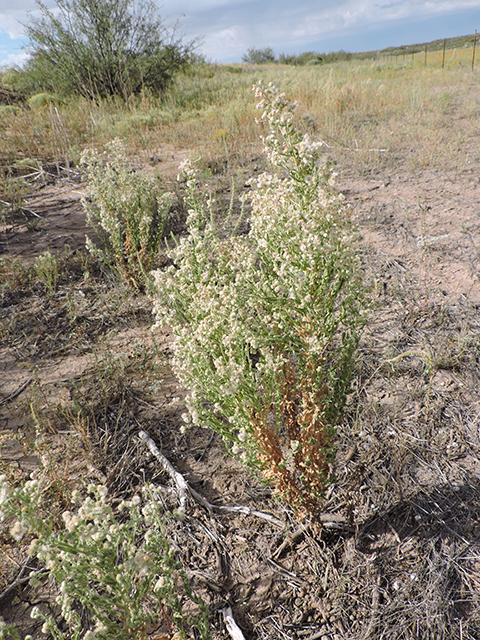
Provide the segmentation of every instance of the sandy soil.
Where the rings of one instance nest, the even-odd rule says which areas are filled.
[[[0,345],[0,430],[2,437],[2,463],[26,475],[38,464],[38,454],[27,447],[32,421],[30,403],[49,420],[50,456],[61,461],[68,451],[73,467],[69,482],[78,485],[83,477],[108,483],[112,494],[129,492],[145,477],[168,484],[136,436],[144,429],[198,492],[215,505],[242,505],[272,514],[284,524],[283,528],[252,515],[210,513],[190,499],[185,527],[169,525],[168,532],[193,582],[211,606],[215,638],[228,637],[218,610],[228,602],[247,639],[339,640],[343,638],[480,638],[480,575],[479,344],[480,154],[466,143],[462,151],[469,160],[456,172],[430,168],[413,173],[386,161],[384,169],[361,175],[358,164],[345,162],[338,181],[363,236],[366,280],[371,283],[374,306],[361,349],[361,365],[348,416],[339,429],[337,482],[324,503],[324,524],[302,525],[271,497],[271,491],[227,456],[221,442],[200,428],[182,436],[178,430],[183,394],[167,364],[170,337],[165,329],[152,334],[149,304],[118,289],[101,274],[85,280],[80,262],[61,279],[57,292],[47,304],[45,290],[35,285],[2,294],[4,323],[17,323],[18,331],[12,341],[11,325]],[[15,256],[28,265],[42,252],[82,249],[87,228],[81,204],[82,184],[66,176],[29,194],[24,220],[3,227],[0,248],[4,256]],[[34,603],[47,607],[56,593],[46,582],[41,589],[16,589],[0,599],[0,614],[40,638],[27,614]],[[87,395],[98,429],[86,434],[87,446],[59,407],[70,408]],[[14,580],[26,556],[12,553],[2,563],[0,591]],[[169,177],[184,153],[173,151],[169,160],[158,165]],[[101,398],[102,375],[111,377],[109,401]],[[112,419],[121,427],[121,436],[107,440]],[[94,446],[108,441],[108,454],[100,456]],[[68,304],[75,304],[75,327],[68,318]],[[120,363],[106,373],[106,361],[113,356]],[[68,277],[76,286],[67,300]],[[442,569],[450,557],[450,569]]]

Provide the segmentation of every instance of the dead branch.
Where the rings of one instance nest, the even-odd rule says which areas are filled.
[[[154,441],[143,431],[139,431],[139,437],[161,464],[162,469],[170,476],[177,486],[181,510],[185,512],[186,496],[185,494],[187,490],[195,500],[209,511],[215,511],[223,513],[240,513],[253,516],[265,520],[274,525],[282,529],[286,526],[282,521],[271,514],[258,511],[247,506],[242,505],[236,506],[220,506],[212,504],[208,501],[188,484],[183,475],[176,471],[172,465],[158,449]]]
[[[226,607],[221,610],[226,627],[228,632],[233,640],[245,640],[243,633],[236,623],[233,617],[231,607]]]
[[[15,398],[23,392],[28,386],[32,381],[32,379],[29,379],[15,391],[4,398],[0,400],[0,405],[2,405],[10,401]]]
[[[190,491],[188,484],[184,478],[183,475],[177,472],[165,456],[161,453],[152,439],[143,430],[139,432],[139,436],[142,441],[148,448],[152,454],[156,457],[165,473],[169,475],[174,482],[177,488],[181,510],[185,513],[186,499],[186,491]]]
[[[44,568],[31,572],[26,577],[24,574],[28,567],[29,563],[31,559],[31,556],[28,556],[22,564],[16,578],[12,581],[0,595],[0,602],[3,600],[14,590],[21,587],[24,584],[28,583],[31,579],[35,578],[39,579],[47,575],[48,571]]]
[[[280,558],[284,551],[285,551],[289,548],[293,547],[294,544],[305,536],[305,535],[309,530],[309,526],[305,526],[288,536],[272,555],[272,559],[276,561]]]

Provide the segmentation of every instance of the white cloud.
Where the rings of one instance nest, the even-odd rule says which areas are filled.
[[[336,36],[342,33],[357,32],[375,27],[384,26],[389,23],[393,25],[401,21],[439,16],[445,14],[462,11],[474,8],[480,8],[480,0],[398,0],[382,4],[375,0],[345,0],[334,7],[323,8],[306,13],[302,17],[291,31],[297,37],[306,37],[310,39],[327,36]]]
[[[0,68],[4,67],[15,66],[22,66],[26,61],[28,57],[28,54],[24,52],[16,54],[9,54],[5,56],[3,50],[0,54]]]
[[[238,43],[240,38],[241,32],[240,28],[237,26],[232,26],[219,32],[214,36],[216,43],[220,46],[230,46],[234,45]]]
[[[207,0],[194,6],[189,3],[192,13],[188,13],[183,24],[188,38],[200,33],[204,36],[202,50],[208,59],[228,61],[238,60],[248,48],[272,46],[277,52],[299,50],[306,46],[322,47],[322,43],[335,40],[335,46],[349,49],[349,36],[370,33],[382,29],[391,29],[392,37],[399,26],[427,18],[438,18],[463,11],[480,9],[480,0],[297,0],[296,4],[289,0],[248,0],[227,2],[223,0]],[[184,3],[178,2],[175,6],[181,11]],[[428,41],[429,35],[426,30],[424,40]],[[371,48],[377,48],[372,39]],[[345,45],[338,39],[345,38]],[[384,41],[381,46],[387,46]]]
[[[2,15],[0,12],[0,22],[1,26],[0,30],[8,34],[11,39],[16,39],[24,37],[23,26],[20,24],[19,19],[26,23],[26,16],[24,12],[19,11],[15,11]]]
[[[246,36],[244,27],[237,25],[232,26],[210,34],[204,38],[204,43],[202,47],[202,51],[207,59],[214,61],[221,59],[231,59],[235,58],[239,59],[246,49],[245,44]]]
[[[172,15],[191,14],[196,13],[200,10],[203,11],[236,5],[245,3],[229,0],[201,0],[201,3],[197,0],[184,0],[180,2],[177,0],[171,0],[159,3],[160,9],[162,15]]]
[[[170,25],[180,18],[179,33],[187,41],[199,36],[204,37],[201,50],[209,60],[238,60],[248,48],[270,46],[279,51],[302,50],[302,46],[317,46],[322,47],[322,43],[335,40],[336,47],[339,38],[345,38],[345,48],[349,48],[349,36],[388,29],[394,31],[398,26],[416,22],[426,18],[439,18],[468,11],[475,14],[480,8],[480,0],[295,0],[190,0],[156,0],[160,13]],[[0,0],[0,32],[7,32],[13,39],[23,36],[20,22],[28,22],[27,11],[34,11],[36,7],[35,0]],[[49,9],[56,6],[55,0],[44,0]],[[472,30],[477,26],[472,16]],[[427,27],[424,39],[429,39]],[[370,43],[375,49],[375,41]],[[480,10],[478,14],[480,25]]]
[[[13,39],[24,37],[23,28],[22,23],[27,25],[29,12],[35,13],[37,8],[35,0],[0,0],[0,32],[5,32]],[[55,0],[44,0],[44,4],[50,9],[54,8],[56,4]]]

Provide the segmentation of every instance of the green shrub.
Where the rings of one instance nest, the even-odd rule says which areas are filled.
[[[173,365],[180,380],[188,389],[186,422],[207,425],[222,435],[229,450],[248,465],[261,469],[265,477],[273,482],[276,490],[298,513],[316,513],[331,476],[334,453],[335,426],[342,417],[354,369],[355,354],[363,321],[362,284],[346,210],[331,184],[333,178],[326,163],[319,162],[320,145],[299,134],[293,126],[293,107],[274,87],[256,88],[268,134],[263,140],[275,173],[262,175],[250,199],[252,208],[249,235],[237,236],[229,221],[219,230],[211,212],[211,204],[199,195],[195,170],[187,163],[183,171],[187,182],[188,234],[169,252],[173,266],[154,272],[156,289],[154,310],[157,322],[171,325],[175,338]]]
[[[305,52],[298,55],[280,54],[279,59],[279,63],[283,64],[294,65],[310,65],[321,64],[323,60],[323,55],[316,52]]]
[[[242,61],[246,63],[255,64],[262,64],[275,62],[275,55],[271,47],[267,47],[262,49],[251,48],[247,50],[247,53],[242,56]]]
[[[35,606],[31,616],[43,621],[42,632],[58,640],[92,640],[99,637],[108,640],[138,640],[146,638],[147,624],[157,627],[163,623],[168,627],[173,623],[184,638],[185,618],[181,600],[196,604],[199,614],[188,621],[198,629],[203,640],[209,639],[208,609],[201,599],[192,592],[187,577],[163,533],[160,511],[152,488],[146,486],[142,497],[136,496],[120,505],[117,516],[108,502],[106,487],[89,485],[87,497],[82,497],[78,491],[73,494],[75,509],[62,513],[62,521],[51,514],[46,498],[48,480],[37,470],[35,478],[18,487],[11,487],[5,475],[0,476],[0,521],[13,518],[10,533],[18,542],[26,535],[34,536],[27,553],[37,558],[46,568],[60,590],[56,600],[68,630],[63,632],[58,625],[58,617],[45,615]],[[78,604],[87,610],[89,615],[79,616]],[[34,571],[30,579],[33,585],[37,579]],[[12,629],[7,627],[3,631],[10,634]],[[0,638],[4,637],[0,621]]]
[[[176,35],[175,28],[168,30],[159,15],[155,3],[150,0],[56,0],[56,12],[50,11],[44,3],[37,0],[37,11],[29,16],[29,23],[23,26],[30,40],[29,47],[30,57],[20,75],[24,75],[23,84],[68,94],[76,93],[88,98],[119,96],[125,99],[147,90],[157,95],[170,83],[174,74],[190,64],[196,41],[185,44]],[[23,80],[19,77],[16,81],[20,86]]]
[[[0,105],[0,117],[3,115],[16,115],[19,113],[20,109],[19,107],[12,105]]]
[[[45,107],[51,104],[58,104],[58,98],[51,94],[46,92],[42,92],[32,96],[28,99],[27,104],[33,109]]]
[[[87,236],[87,249],[113,268],[130,284],[136,288],[144,288],[148,278],[148,272],[152,267],[170,210],[176,198],[172,193],[162,191],[158,179],[133,171],[127,161],[123,144],[118,139],[107,145],[108,159],[104,162],[96,150],[88,150],[83,153],[81,161],[88,183],[87,197],[82,200],[87,213],[87,222],[94,228],[103,244],[103,249],[98,248]]]

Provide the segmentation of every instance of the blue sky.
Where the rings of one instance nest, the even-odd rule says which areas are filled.
[[[342,49],[353,52],[377,49],[398,45],[425,42],[446,37],[471,34],[476,29],[480,32],[480,0],[296,0],[195,0],[157,0],[162,14],[168,24],[180,19],[180,31],[187,41],[201,35],[203,41],[200,50],[208,60],[220,62],[238,62],[249,47],[271,47],[277,53],[298,53],[309,50],[327,52]],[[19,64],[26,56],[20,47],[25,43],[20,22],[28,22],[28,12],[36,9],[35,0],[0,0],[0,65]],[[55,8],[55,0],[43,0],[48,7]]]

